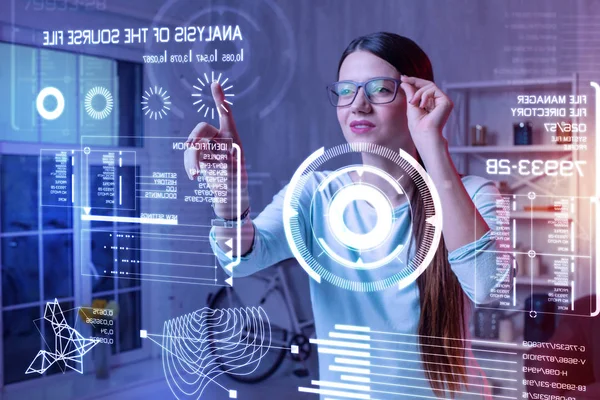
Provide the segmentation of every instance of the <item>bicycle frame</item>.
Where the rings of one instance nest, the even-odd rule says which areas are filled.
[[[291,326],[290,337],[304,334],[303,330],[314,326],[314,319],[312,319],[300,322],[290,287],[284,271],[283,270],[284,266],[280,265],[275,265],[276,272],[269,277],[253,276],[251,278],[262,280],[266,282],[266,286],[263,292],[257,296],[261,299],[261,303],[265,301],[274,290],[279,290],[283,298],[287,312],[290,318]],[[233,288],[227,287],[227,291],[233,290]]]
[[[279,280],[288,310],[288,311],[291,316],[292,324],[293,324],[294,334],[302,334],[304,329],[311,326],[314,326],[314,320],[312,319],[302,322],[299,321],[298,317],[287,281],[285,274],[282,269],[282,267],[278,266],[276,275]]]

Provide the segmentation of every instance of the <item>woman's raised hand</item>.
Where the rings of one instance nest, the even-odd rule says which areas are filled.
[[[442,130],[453,108],[453,104],[451,100],[442,90],[437,87],[435,83],[427,80],[414,77],[402,76],[402,81],[401,86],[406,95],[407,103],[407,116],[409,129],[418,150],[420,145],[427,146],[431,145],[433,140],[443,140],[442,134]]]
[[[226,196],[219,196],[223,192],[223,183],[215,180],[207,183],[213,194],[214,211],[221,217],[231,219],[237,217],[237,209],[231,205],[236,204],[237,196],[242,195],[242,211],[248,207],[247,184],[247,176],[244,159],[243,152],[234,151],[231,145],[232,142],[242,147],[229,104],[225,100],[225,96],[219,83],[214,82],[210,85],[214,103],[219,115],[219,129],[205,122],[199,123],[191,132],[186,142],[189,146],[184,153],[184,164],[186,172],[190,180],[194,180],[202,173],[207,170],[206,164],[225,161],[228,165],[227,186]],[[228,153],[222,151],[210,150],[209,146],[200,146],[196,144],[208,144],[212,141],[227,144]],[[241,193],[237,193],[237,157],[241,157]],[[227,153],[227,160],[218,161],[223,155]]]

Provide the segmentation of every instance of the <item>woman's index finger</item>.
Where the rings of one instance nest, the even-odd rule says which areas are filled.
[[[219,82],[213,82],[211,85],[211,90],[216,109],[219,115],[219,119],[220,125],[219,130],[220,132],[228,134],[227,136],[231,138],[235,137],[236,134],[235,129],[235,125],[232,113],[229,105],[226,100],[225,95],[221,86]]]
[[[404,75],[402,76],[401,77],[401,81],[404,83],[408,83],[414,85],[417,89],[434,82],[415,77],[411,77]]]

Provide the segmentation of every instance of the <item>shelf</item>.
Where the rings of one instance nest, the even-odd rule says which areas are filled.
[[[445,83],[442,87],[446,90],[478,90],[485,89],[508,88],[540,87],[555,85],[572,85],[575,79],[573,75],[566,77],[549,78],[535,79],[524,79],[506,80],[484,81],[463,82],[451,83]]]
[[[555,153],[559,152],[566,153],[571,153],[573,150],[566,149],[562,146],[557,144],[552,144],[548,145],[519,145],[497,146],[449,146],[449,153],[519,153],[542,152],[551,152]]]

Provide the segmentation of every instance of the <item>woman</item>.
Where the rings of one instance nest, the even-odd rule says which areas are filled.
[[[381,291],[365,293],[341,289],[328,283],[311,281],[311,296],[318,337],[325,339],[336,324],[368,326],[373,330],[397,333],[402,336],[390,341],[393,348],[373,379],[382,393],[392,393],[425,398],[446,397],[473,398],[472,393],[487,394],[486,380],[472,368],[476,366],[466,338],[466,295],[475,302],[483,302],[494,285],[495,261],[492,253],[476,253],[475,249],[493,249],[494,243],[490,231],[497,192],[494,184],[481,178],[459,176],[451,160],[442,131],[453,106],[449,98],[434,84],[431,64],[425,53],[411,40],[392,33],[376,33],[354,39],[342,55],[338,69],[338,82],[328,87],[344,137],[349,143],[368,142],[394,149],[402,149],[420,162],[428,172],[439,193],[443,212],[443,236],[432,263],[414,283],[401,290],[391,287]],[[242,225],[242,263],[234,269],[234,276],[245,276],[293,256],[285,239],[282,210],[285,187],[255,220]],[[375,175],[359,177],[349,174],[333,181],[321,200],[326,203],[337,188],[359,180],[381,188],[395,208],[395,229],[391,245],[409,232],[411,222],[407,201],[382,184]],[[193,142],[218,137],[228,137],[240,143],[230,111],[218,84],[212,85],[215,102],[224,106],[220,119],[220,130],[202,123],[191,133],[188,141]],[[359,229],[373,225],[374,214],[368,203],[354,207],[344,216]],[[232,238],[234,229],[218,227],[211,231],[211,244],[215,253],[224,265],[228,262],[223,251],[226,241]],[[361,153],[363,164],[375,167],[394,177],[403,177],[399,167],[388,160],[369,153]],[[329,367],[332,357],[319,353],[320,381],[340,379]],[[197,152],[190,150],[186,152],[185,166],[192,180],[197,176],[201,157]],[[419,244],[424,221],[417,207],[414,212],[412,248]],[[318,230],[324,218],[316,213],[306,213],[312,220],[303,224]],[[217,204],[214,211],[222,218],[235,219],[227,207]],[[307,186],[314,189],[328,173],[315,173]],[[405,178],[399,178],[409,197],[415,192]],[[402,268],[404,262],[394,259],[385,269]],[[247,192],[243,188],[242,209],[249,208]],[[378,274],[377,270],[361,274]],[[241,181],[246,182],[245,169]],[[475,260],[477,264],[477,280],[475,274]],[[340,248],[340,252],[353,250]]]

